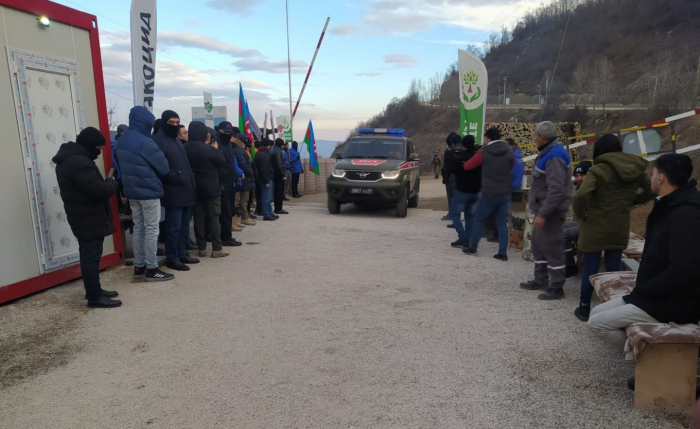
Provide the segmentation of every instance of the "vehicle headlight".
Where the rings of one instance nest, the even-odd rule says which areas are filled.
[[[382,174],[382,178],[387,179],[395,179],[399,177],[400,173],[400,171],[389,171],[387,172],[383,172]]]
[[[332,176],[336,178],[343,178],[345,175],[345,171],[340,169],[334,169],[332,172]]]

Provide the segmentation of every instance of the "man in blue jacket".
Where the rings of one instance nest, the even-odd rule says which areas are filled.
[[[298,142],[294,141],[292,143],[292,147],[289,151],[289,155],[290,159],[292,176],[292,198],[302,198],[298,191],[298,187],[300,176],[300,174],[303,174],[303,166],[298,149]]]
[[[514,191],[522,189],[522,185],[523,179],[525,172],[525,167],[523,159],[523,155],[513,138],[506,139],[513,152],[514,158],[514,162],[511,170],[512,190]]]
[[[285,176],[284,191],[284,201],[290,201],[286,196],[291,196],[291,188],[292,172],[290,151],[289,144],[285,142],[283,149],[284,172]]]
[[[174,276],[159,270],[158,260],[156,256],[161,207],[160,199],[163,195],[163,187],[159,178],[169,174],[169,164],[164,155],[150,136],[155,119],[154,115],[143,106],[136,106],[130,110],[128,128],[115,143],[114,148],[115,160],[119,166],[124,196],[129,199],[133,224],[134,279],[145,278],[149,282],[173,280]]]
[[[179,131],[180,119],[177,113],[171,110],[167,110],[162,113],[162,120],[161,129],[153,137],[156,143],[167,159],[169,166],[169,173],[165,178],[163,185],[164,189],[162,204],[165,209],[165,248],[168,268],[180,271],[189,271],[189,264],[199,263],[198,259],[189,257],[186,251],[189,240],[190,221],[193,207],[196,202],[196,182],[183,145],[178,137]]]

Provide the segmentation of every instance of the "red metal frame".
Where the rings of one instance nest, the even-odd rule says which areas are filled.
[[[108,142],[110,139],[103,74],[101,73],[102,65],[97,18],[92,15],[46,0],[0,0],[0,5],[38,16],[47,16],[50,20],[88,31],[90,39],[97,105],[99,121],[99,126]],[[12,284],[0,287],[0,304],[37,292],[62,283],[76,279],[82,276],[80,266],[77,264]],[[113,215],[113,221],[117,231],[113,236],[115,253],[104,256],[100,263],[100,270],[124,262],[123,250],[124,246],[121,237],[121,228],[116,197],[112,197],[110,202]],[[111,157],[108,149],[103,156],[105,171],[109,171],[113,166]]]

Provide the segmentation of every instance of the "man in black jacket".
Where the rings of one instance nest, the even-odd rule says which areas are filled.
[[[655,161],[651,182],[652,190],[659,196],[648,218],[645,244],[635,287],[629,295],[601,304],[592,310],[588,324],[593,333],[619,348],[623,348],[626,340],[625,328],[634,323],[666,323],[687,324],[700,322],[700,253],[697,248],[700,238],[700,193],[695,180],[690,180],[693,168],[691,159],[683,154],[665,154]]]
[[[274,172],[268,152],[272,146],[272,141],[266,138],[260,142],[256,142],[258,150],[255,156],[254,163],[258,173],[257,180],[257,187],[262,191],[258,203],[264,221],[275,221],[277,218],[272,211],[272,199],[271,194],[273,183]]]
[[[276,215],[289,213],[283,209],[284,193],[284,186],[286,179],[285,172],[283,147],[285,143],[283,139],[279,138],[275,140],[275,146],[270,150],[269,154],[274,174],[273,179],[274,184],[273,187],[274,211]]]
[[[453,195],[455,184],[455,177],[451,175],[449,171],[446,170],[445,166],[449,164],[450,165],[454,162],[453,145],[457,142],[461,142],[460,135],[454,132],[450,132],[446,138],[446,142],[447,146],[445,150],[443,158],[442,181],[446,188],[446,192],[448,203],[448,208]],[[451,220],[451,217],[449,213],[443,217],[442,220]],[[450,223],[449,228],[453,228],[456,226]]]
[[[161,200],[165,211],[164,239],[167,262],[166,267],[180,271],[187,271],[191,268],[187,264],[194,264],[200,261],[185,254],[189,239],[189,233],[192,208],[196,202],[195,178],[182,143],[178,138],[180,119],[177,113],[167,109],[161,116],[162,121],[161,129],[152,137],[167,159],[170,171],[163,181],[164,194]]]
[[[225,170],[227,166],[223,153],[211,145],[211,137],[205,124],[194,120],[189,125],[188,131],[189,139],[184,147],[195,177],[197,200],[194,209],[193,216],[196,242],[200,257],[206,256],[207,241],[205,231],[206,224],[213,240],[211,258],[219,258],[228,256],[229,252],[222,249],[219,217],[221,213],[221,187],[219,179],[219,172]]]
[[[76,141],[63,144],[52,160],[56,165],[56,172],[60,193],[71,229],[79,244],[80,263],[84,286],[86,291],[87,306],[104,308],[119,307],[122,301],[111,299],[119,295],[116,291],[102,291],[99,276],[99,265],[103,251],[104,238],[111,235],[115,232],[109,198],[117,192],[118,184],[113,178],[104,179],[94,161],[100,154],[106,142],[101,132],[93,127],[87,127],[77,136]]]
[[[466,135],[461,142],[452,146],[450,165],[445,165],[444,170],[450,177],[454,177],[454,189],[449,206],[451,219],[456,229],[458,236],[458,240],[450,244],[454,247],[469,247],[474,221],[475,209],[478,202],[481,188],[481,167],[471,170],[464,170],[462,165],[476,154],[475,139],[472,135]],[[462,213],[464,213],[464,225],[462,221]]]
[[[240,246],[243,244],[232,237],[232,224],[234,213],[235,198],[236,192],[234,185],[236,181],[236,174],[233,147],[231,141],[235,129],[229,121],[224,121],[219,124],[219,129],[217,139],[218,149],[222,151],[226,160],[227,166],[220,177],[222,187],[220,224],[221,228],[221,240],[223,246],[232,247]]]

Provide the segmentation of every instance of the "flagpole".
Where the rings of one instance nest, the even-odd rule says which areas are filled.
[[[290,122],[290,126],[293,126],[293,120],[292,111],[293,113],[292,104],[292,93],[291,70],[291,59],[290,48],[289,25],[289,0],[286,0],[286,15],[287,37],[288,59],[288,68],[289,90],[289,100]]]
[[[300,95],[297,100],[296,104],[291,117],[293,121],[302,98],[315,62],[318,53],[326,32],[330,19],[328,16],[314,54],[303,85],[301,91]]]
[[[276,128],[274,124],[274,119],[272,109],[270,112],[270,118],[271,128],[273,136],[273,141],[276,140]]]

